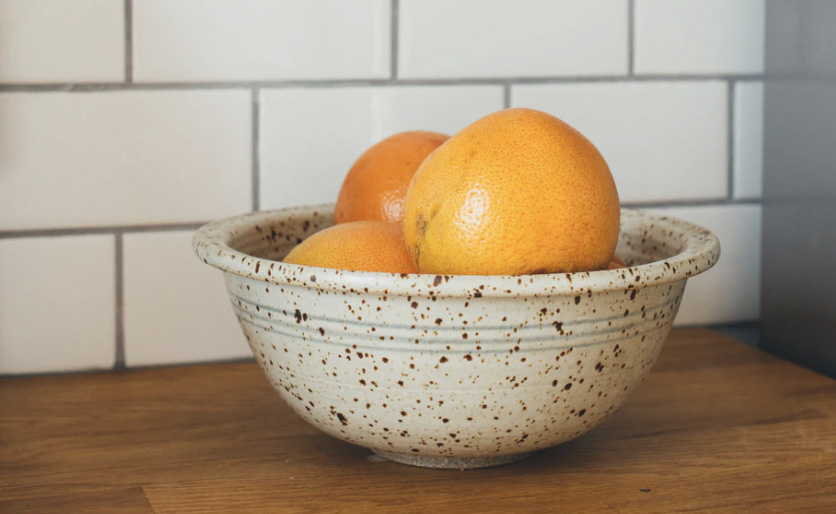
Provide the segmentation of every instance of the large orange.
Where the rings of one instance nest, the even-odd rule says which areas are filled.
[[[358,221],[333,226],[312,235],[298,245],[285,257],[284,262],[302,265],[358,271],[371,271],[397,273],[416,273],[417,271],[406,250],[401,224],[378,221]]]
[[[455,135],[425,160],[413,178],[405,200],[404,231],[407,246],[420,273],[455,274],[513,275],[606,269],[612,258],[619,234],[620,205],[616,187],[607,164],[595,146],[577,130],[551,115],[531,109],[516,108],[499,111],[478,120]]]
[[[393,135],[372,146],[360,156],[349,171],[339,193],[335,209],[335,224],[361,220],[377,220],[393,222],[400,222],[403,217],[403,200],[410,182],[415,172],[426,157],[449,138],[447,135],[428,131],[411,131]]]

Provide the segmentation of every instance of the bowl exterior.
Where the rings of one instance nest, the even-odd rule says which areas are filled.
[[[498,296],[482,295],[478,287],[468,296],[440,296],[417,280],[413,294],[347,289],[329,290],[291,284],[275,284],[226,272],[226,284],[237,318],[258,362],[275,390],[305,420],[334,437],[379,451],[427,457],[483,457],[522,454],[555,445],[585,433],[616,411],[650,371],[670,330],[684,290],[685,281],[596,292],[585,288],[547,295],[532,295],[526,288],[529,277],[520,277],[517,292]],[[308,283],[317,281],[314,268]],[[448,278],[436,277],[435,285]]]

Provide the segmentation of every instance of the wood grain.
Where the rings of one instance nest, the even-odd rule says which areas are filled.
[[[341,511],[424,512],[434,509],[479,512],[567,511],[572,512],[836,512],[836,381],[780,360],[704,329],[675,330],[646,383],[610,421],[583,437],[510,466],[462,472],[421,469],[369,459],[369,451],[327,437],[301,421],[276,397],[254,362],[96,374],[0,380],[0,512],[337,512]]]

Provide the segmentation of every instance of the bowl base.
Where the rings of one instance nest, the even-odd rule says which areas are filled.
[[[381,457],[394,462],[420,467],[444,469],[470,469],[499,466],[519,461],[529,457],[537,452],[532,452],[509,455],[482,457],[437,457],[398,453],[379,450],[372,450],[372,452]]]

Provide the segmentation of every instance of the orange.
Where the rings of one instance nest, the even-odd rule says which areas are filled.
[[[396,273],[417,273],[406,249],[401,225],[379,221],[358,221],[333,226],[313,234],[291,250],[283,262],[301,265],[357,271],[370,271]]]
[[[612,259],[607,268],[609,270],[619,269],[627,267],[626,263],[616,254],[613,254]]]
[[[335,224],[361,220],[377,220],[393,222],[401,222],[403,215],[403,200],[412,176],[426,157],[449,138],[447,135],[428,131],[411,131],[393,135],[372,146],[357,159],[345,178],[337,199],[335,210]]]
[[[511,275],[595,270],[606,269],[612,258],[619,235],[620,205],[616,187],[607,163],[593,144],[579,132],[559,119],[538,110],[515,108],[496,112],[476,121],[451,138],[426,159],[414,176],[405,199],[404,232],[407,248],[420,273],[440,274]]]

